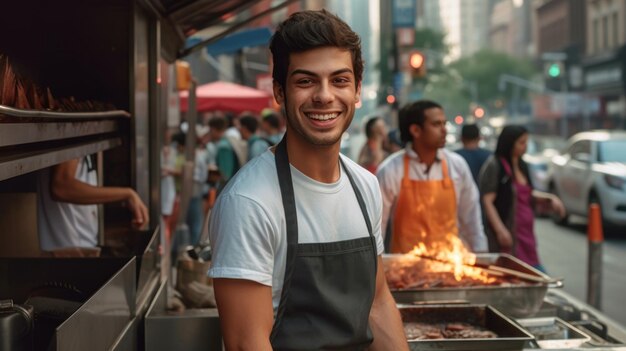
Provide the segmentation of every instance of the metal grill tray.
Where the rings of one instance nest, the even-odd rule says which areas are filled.
[[[548,276],[510,255],[506,254],[476,254],[477,263],[488,265],[496,265],[545,279],[545,283],[538,282],[521,285],[495,286],[450,287],[399,290],[391,289],[392,294],[397,303],[406,303],[410,304],[417,301],[423,301],[434,302],[444,300],[461,300],[476,304],[488,304],[509,316],[516,318],[528,317],[534,315],[540,308],[548,288],[562,286],[562,282],[548,283],[553,280]],[[395,254],[386,254],[382,256],[385,263],[401,259],[403,255]]]
[[[526,344],[534,340],[534,337],[496,309],[487,305],[469,304],[471,305],[445,305],[399,306],[403,322],[442,323],[464,322],[490,330],[497,334],[497,338],[438,339],[408,340],[410,350],[439,350],[462,351],[517,351],[522,350]]]
[[[557,317],[544,317],[538,318],[517,319],[517,322],[529,332],[535,336],[536,342],[542,349],[563,349],[576,348],[591,340],[589,336],[573,326]]]

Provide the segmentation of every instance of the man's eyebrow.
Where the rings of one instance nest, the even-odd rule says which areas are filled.
[[[318,74],[314,72],[303,69],[297,69],[292,72],[291,72],[290,76],[297,75],[295,74],[300,74],[312,76],[318,76]],[[351,69],[347,68],[346,68],[335,71],[330,74],[333,75],[338,75],[348,73],[353,73]]]

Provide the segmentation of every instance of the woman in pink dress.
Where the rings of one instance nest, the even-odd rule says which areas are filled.
[[[565,212],[562,202],[554,195],[534,190],[531,183],[527,166],[521,157],[526,151],[528,136],[528,132],[523,126],[511,125],[504,128],[499,137],[494,155],[483,165],[479,178],[479,183],[485,220],[485,228],[489,243],[490,252],[500,252],[511,253],[516,257],[534,267],[544,271],[538,256],[536,238],[534,232],[534,219],[533,204],[537,201],[548,201],[552,209],[563,216]]]

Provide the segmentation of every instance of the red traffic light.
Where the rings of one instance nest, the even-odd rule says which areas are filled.
[[[461,124],[464,122],[464,118],[460,115],[457,115],[454,120],[456,124],[460,125]]]
[[[419,51],[415,51],[410,54],[409,59],[409,66],[414,69],[419,69],[424,65],[425,59],[424,55]]]
[[[477,107],[474,111],[474,116],[477,118],[481,118],[485,116],[485,110],[481,107]]]
[[[408,58],[408,68],[413,78],[420,78],[426,76],[426,57],[422,52],[414,50],[409,53]]]

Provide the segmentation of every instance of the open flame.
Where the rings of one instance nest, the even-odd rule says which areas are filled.
[[[451,234],[447,234],[445,240],[435,242],[428,246],[421,242],[411,251],[404,255],[409,257],[413,260],[416,258],[424,262],[425,270],[436,273],[445,273],[452,272],[456,281],[460,281],[467,278],[489,284],[496,282],[497,280],[482,269],[478,267],[473,267],[476,263],[476,256],[468,250],[458,236]]]

